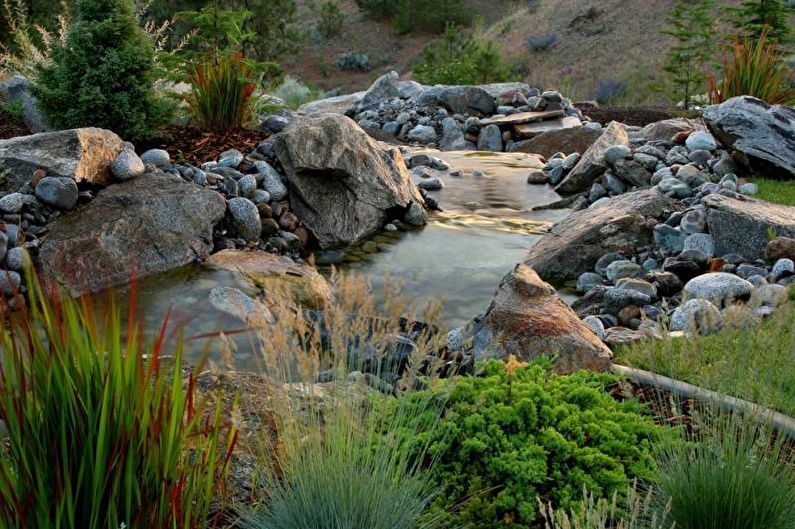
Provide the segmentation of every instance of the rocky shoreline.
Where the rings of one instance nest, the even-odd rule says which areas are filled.
[[[374,235],[419,228],[440,205],[429,193],[440,190],[457,169],[428,153],[413,153],[370,137],[385,134],[396,141],[451,150],[540,151],[547,165],[527,175],[529,185],[550,185],[567,197],[556,206],[575,210],[532,247],[526,259],[503,279],[489,308],[468,325],[451,331],[439,352],[449,372],[465,371],[484,358],[558,356],[558,370],[609,369],[611,353],[607,345],[660,337],[667,331],[708,333],[725,325],[755,326],[785,301],[795,278],[795,208],[754,201],[755,185],[737,176],[758,173],[795,179],[795,112],[742,97],[705,110],[703,121],[672,119],[642,127],[591,124],[564,96],[519,85],[491,85],[480,87],[424,87],[387,74],[362,95],[314,103],[295,114],[284,110],[261,119],[265,138],[252,152],[228,151],[198,167],[173,161],[167,151],[153,149],[140,154],[110,131],[87,129],[44,133],[0,142],[0,211],[4,223],[0,229],[0,291],[8,297],[24,288],[23,273],[32,265],[77,295],[125,285],[133,273],[142,278],[195,262],[241,273],[265,294],[275,283],[286,284],[311,317],[335,296],[331,288],[310,266],[318,249],[321,262],[334,262],[334,253],[354,245],[366,253]],[[210,292],[210,304],[252,326],[268,325],[268,305],[242,291],[224,287]],[[551,285],[575,287],[579,297],[569,308]],[[395,355],[411,352],[411,329],[398,339]],[[381,373],[387,386],[398,373]]]

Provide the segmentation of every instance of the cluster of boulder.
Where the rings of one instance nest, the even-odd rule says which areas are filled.
[[[438,148],[445,151],[462,150],[500,151],[521,150],[523,142],[544,132],[583,126],[583,114],[558,92],[553,90],[543,91],[523,83],[500,83],[477,86],[425,86],[413,81],[399,81],[396,71],[381,76],[367,91],[331,101],[310,103],[298,112],[343,111],[375,137]],[[589,123],[589,127],[600,128],[599,124]]]

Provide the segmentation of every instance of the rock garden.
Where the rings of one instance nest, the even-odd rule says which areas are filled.
[[[389,71],[361,92],[280,108],[242,73],[256,68],[239,53],[202,50],[210,59],[193,66],[189,94],[181,99],[193,128],[170,124],[170,135],[143,133],[158,104],[151,72],[138,75],[152,104],[139,113],[109,105],[99,87],[70,108],[59,106],[66,86],[85,88],[89,76],[65,45],[32,81],[16,74],[0,84],[4,105],[18,114],[0,142],[0,481],[0,527],[151,527],[335,528],[396,527],[552,528],[792,527],[795,483],[792,466],[795,267],[795,205],[758,199],[769,186],[795,183],[795,109],[742,93],[685,115],[639,125],[596,121],[559,91],[518,82],[427,86]],[[68,42],[103,47],[103,23],[127,39],[118,57],[147,41],[125,0],[83,0]],[[220,128],[209,118],[238,94],[246,119]],[[223,97],[200,99],[211,75],[226,76]],[[761,492],[774,500],[740,523]],[[79,105],[99,108],[96,119],[76,118]],[[107,18],[99,24],[92,14],[92,3]],[[751,350],[737,352],[740,335]]]

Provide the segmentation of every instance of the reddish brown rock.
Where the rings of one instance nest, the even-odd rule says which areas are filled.
[[[787,258],[795,261],[795,239],[787,237],[777,237],[777,238],[769,242],[765,249],[765,257],[769,262],[773,263],[782,258]]]
[[[557,358],[555,368],[557,372],[568,373],[583,369],[601,371],[608,369],[611,363],[612,353],[591,330],[557,294],[554,288],[542,280],[531,267],[520,264],[503,279],[485,316],[480,333],[491,333],[496,339],[496,355],[507,360],[512,355],[518,359],[526,361],[544,356]]]
[[[547,158],[558,152],[569,154],[576,152],[582,154],[600,137],[602,132],[585,127],[576,127],[567,129],[545,132],[531,139],[517,142],[512,145],[508,152],[520,152],[538,154]]]

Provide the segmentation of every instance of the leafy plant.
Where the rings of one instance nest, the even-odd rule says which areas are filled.
[[[756,422],[723,413],[699,421],[698,436],[688,440],[693,442],[663,442],[659,449],[659,473],[655,483],[660,507],[670,510],[670,518],[680,529],[746,529],[769,528],[786,529],[795,527],[795,470],[789,460],[790,455],[785,447],[786,439],[782,435],[772,440],[770,431]]]
[[[343,71],[360,72],[366,72],[371,70],[373,66],[371,61],[369,55],[350,50],[337,56],[335,60],[335,65]]]
[[[503,64],[500,54],[493,41],[484,39],[474,34],[470,35],[457,25],[451,23],[446,26],[442,41],[430,43],[426,46],[417,62],[412,66],[416,79],[420,82],[428,84],[478,84],[514,80],[515,76],[511,72],[509,66]]]
[[[53,33],[40,24],[30,22],[28,14],[28,8],[23,0],[3,0],[2,8],[8,31],[7,40],[0,42],[0,74],[9,75],[19,74],[29,79],[35,79],[40,68],[50,63],[54,46],[65,39],[68,27],[68,14],[65,4],[60,4],[63,13],[58,16],[59,31]]]
[[[272,91],[270,95],[283,101],[287,108],[296,109],[302,105],[313,100],[324,97],[322,92],[317,93],[299,81],[287,75],[282,83],[276,89]]]
[[[492,361],[485,365],[483,377],[463,378],[428,391],[405,396],[399,404],[410,408],[409,415],[422,416],[420,404],[432,396],[447,402],[440,423],[414,437],[422,445],[429,444],[429,455],[439,460],[433,477],[442,490],[431,512],[442,519],[445,527],[471,527],[476,529],[526,527],[539,522],[539,501],[551,502],[566,510],[582,498],[583,488],[588,488],[597,498],[617,496],[622,502],[634,478],[649,478],[652,474],[651,441],[661,432],[636,402],[616,402],[603,388],[617,380],[613,375],[582,372],[569,376],[552,375],[548,372],[549,362],[538,362],[517,369],[516,363]]]
[[[791,84],[795,76],[795,69],[789,69],[781,57],[776,46],[768,41],[766,27],[757,40],[736,38],[724,55],[723,67],[720,81],[713,76],[708,77],[708,91],[711,104],[717,104],[736,96],[749,95],[763,100],[771,104],[781,104],[790,105],[795,104],[795,88]]]
[[[154,92],[155,73],[153,43],[140,27],[131,0],[76,0],[76,17],[67,34],[64,45],[54,47],[51,63],[40,66],[38,81],[34,86],[40,109],[52,126],[59,128],[72,128],[94,126],[111,129],[130,142],[151,138],[157,135],[159,127],[167,123],[173,113],[171,105]]]
[[[345,15],[337,1],[333,0],[326,0],[317,10],[318,20],[316,24],[317,29],[320,34],[327,39],[334,37],[340,33],[345,22]]]
[[[30,281],[30,302],[16,296],[16,309],[0,306],[0,414],[5,428],[5,444],[0,457],[0,526],[11,529],[97,529],[111,527],[188,529],[204,527],[234,441],[231,432],[227,451],[220,442],[220,406],[207,410],[204,402],[196,403],[192,374],[186,386],[181,375],[182,349],[178,342],[171,351],[166,350],[167,317],[156,340],[147,340],[133,315],[124,327],[114,303],[100,314],[88,299],[77,301]],[[168,361],[165,353],[173,352],[173,361]]]
[[[197,67],[190,79],[191,91],[187,98],[191,115],[198,124],[209,130],[221,131],[242,126],[250,120],[254,93],[259,84],[240,53],[221,55],[216,62],[210,57],[202,64]]]
[[[780,0],[743,0],[738,7],[730,8],[731,22],[734,27],[741,32],[742,36],[753,41],[763,41],[769,44],[787,46],[793,42],[793,30],[791,20],[793,5]]]
[[[8,114],[17,121],[21,121],[23,118],[23,112],[22,103],[21,99],[13,102],[4,102],[2,105],[2,110]]]
[[[714,18],[715,0],[676,0],[675,5],[665,18],[668,26],[662,33],[673,38],[675,42],[670,48],[663,70],[668,73],[675,98],[683,100],[686,109],[688,109],[697,90],[702,89],[705,78],[705,70],[714,53],[715,39],[715,25]]]

